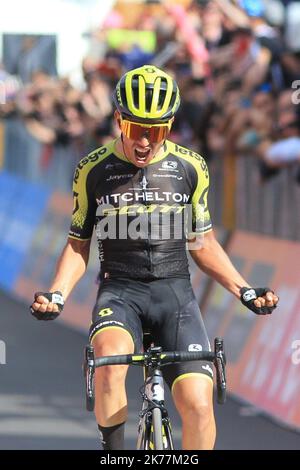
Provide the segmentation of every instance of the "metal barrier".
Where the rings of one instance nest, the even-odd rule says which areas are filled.
[[[277,174],[265,181],[262,181],[260,173],[258,160],[254,157],[247,156],[235,158],[235,188],[232,188],[233,194],[235,221],[233,228],[245,230],[292,240],[300,240],[300,185],[297,181],[297,173],[300,168],[296,166],[283,168]],[[210,189],[208,200],[213,223],[218,226],[223,226],[226,218],[224,202],[224,173],[224,159],[215,158],[209,163],[210,177]]]
[[[84,151],[78,148],[72,143],[65,145],[57,145],[47,146],[39,142],[28,132],[21,119],[15,118],[4,121],[4,146],[3,169],[20,176],[30,182],[35,183],[42,183],[51,187],[52,190],[58,190],[68,192],[71,190],[74,170],[77,163],[84,155]]]
[[[236,227],[240,229],[252,231],[263,234],[291,240],[300,240],[300,185],[297,181],[297,174],[299,167],[294,166],[282,168],[277,175],[273,176],[266,181],[262,182],[260,176],[258,163],[256,159],[249,157],[245,157],[237,160],[237,185],[235,198],[236,204]]]

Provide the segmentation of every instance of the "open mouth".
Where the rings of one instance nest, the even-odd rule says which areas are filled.
[[[144,163],[147,159],[150,153],[151,149],[135,149],[135,157],[136,161],[140,163]]]

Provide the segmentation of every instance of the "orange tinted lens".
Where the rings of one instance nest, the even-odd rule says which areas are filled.
[[[157,126],[153,126],[148,128],[140,125],[136,123],[124,120],[123,120],[121,124],[121,129],[124,134],[128,138],[132,140],[138,140],[145,136],[149,141],[154,142],[158,142],[165,139],[168,135],[169,131],[168,125]]]

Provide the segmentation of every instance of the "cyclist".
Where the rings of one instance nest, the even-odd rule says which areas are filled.
[[[69,238],[58,262],[56,274],[48,293],[37,293],[30,310],[38,320],[52,320],[59,315],[70,292],[84,273],[88,262],[91,236],[95,224],[98,240],[101,265],[101,280],[89,337],[95,349],[96,356],[133,353],[142,349],[142,330],[149,329],[156,342],[165,350],[198,350],[210,348],[208,337],[190,284],[186,251],[186,237],[189,242],[190,253],[199,267],[222,285],[257,314],[269,314],[276,306],[279,298],[268,288],[252,288],[236,270],[214,235],[207,204],[209,177],[204,159],[196,153],[167,140],[180,100],[178,86],[171,76],[151,64],[126,72],[115,87],[114,102],[116,106],[115,117],[121,132],[119,138],[96,150],[80,161],[74,175],[74,207]],[[175,405],[182,419],[182,449],[212,449],[215,441],[212,370],[209,363],[199,361],[172,365],[165,368],[165,378],[171,390]],[[95,414],[105,450],[122,449],[124,445],[124,427],[127,417],[127,403],[125,385],[127,366],[111,366],[97,369],[95,379]]]

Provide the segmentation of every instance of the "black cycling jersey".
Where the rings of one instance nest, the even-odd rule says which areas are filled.
[[[209,187],[209,176],[205,160],[196,153],[169,141],[165,142],[162,152],[157,156],[144,168],[137,167],[116,151],[114,140],[107,145],[96,150],[81,160],[75,171],[73,188],[74,200],[73,216],[69,236],[75,239],[85,240],[91,238],[95,225],[98,241],[102,276],[113,278],[121,277],[148,281],[173,277],[189,277],[188,264],[185,247],[186,237],[208,232],[212,227],[207,204],[207,195]]]

